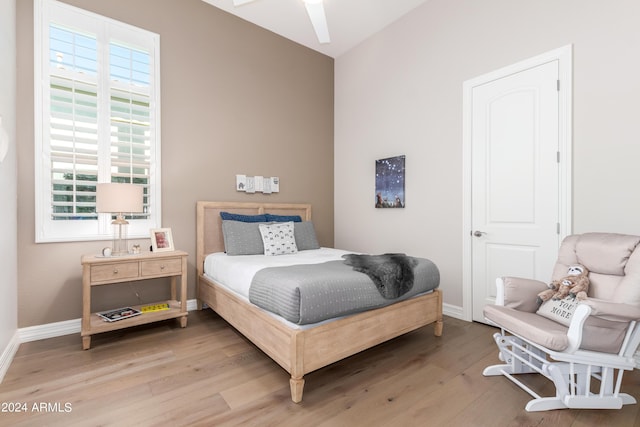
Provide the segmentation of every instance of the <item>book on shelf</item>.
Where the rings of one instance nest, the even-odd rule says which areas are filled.
[[[141,314],[141,311],[130,307],[126,307],[117,309],[103,312],[96,313],[97,315],[107,322],[113,322],[136,316]]]
[[[156,303],[158,304],[153,304],[141,306],[140,309],[142,313],[147,313],[160,311],[169,310],[170,308],[169,304],[167,303]]]

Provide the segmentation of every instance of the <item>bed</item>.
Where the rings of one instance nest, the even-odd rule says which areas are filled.
[[[197,224],[197,297],[200,308],[205,304],[213,310],[258,347],[290,374],[291,399],[297,403],[301,402],[304,388],[304,375],[403,334],[433,323],[435,336],[441,336],[443,327],[442,314],[442,291],[438,289],[383,307],[319,323],[303,328],[295,327],[251,303],[204,274],[204,261],[209,254],[221,252],[225,250],[220,212],[231,212],[244,215],[253,215],[267,213],[287,216],[298,215],[305,221],[311,221],[311,204],[253,203],[235,202],[198,201],[196,208]]]

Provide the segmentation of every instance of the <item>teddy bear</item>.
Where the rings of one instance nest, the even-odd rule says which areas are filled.
[[[573,299],[586,300],[589,286],[588,269],[581,265],[578,264],[569,266],[567,276],[561,279],[555,280],[548,285],[549,289],[538,293],[537,300],[538,306],[549,299],[560,300],[570,295]]]

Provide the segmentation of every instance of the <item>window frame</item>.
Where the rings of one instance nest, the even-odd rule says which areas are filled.
[[[96,35],[98,42],[97,48],[99,77],[97,79],[99,104],[98,109],[98,156],[110,158],[110,99],[109,44],[113,42],[122,43],[148,51],[150,64],[149,100],[150,106],[150,164],[147,197],[147,219],[127,218],[130,224],[128,238],[149,238],[149,229],[161,227],[161,169],[160,46],[159,35],[155,33],[54,0],[35,0],[34,7],[34,126],[35,140],[34,149],[35,205],[35,243],[104,240],[112,239],[113,233],[111,224],[112,214],[99,213],[96,220],[52,220],[53,198],[51,158],[49,154],[51,146],[50,131],[50,117],[49,29],[52,22]],[[111,171],[98,161],[98,182],[111,182]]]

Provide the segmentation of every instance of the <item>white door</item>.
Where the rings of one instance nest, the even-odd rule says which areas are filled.
[[[471,144],[471,243],[473,320],[485,322],[482,312],[484,305],[495,302],[495,278],[502,276],[517,276],[548,281],[557,255],[560,237],[559,200],[559,62],[555,60],[473,87],[472,94]]]

